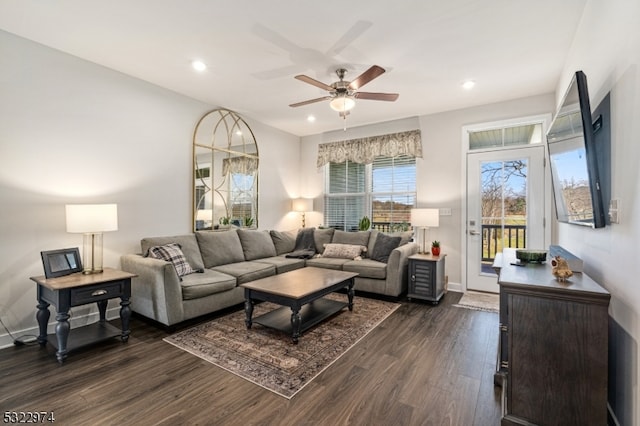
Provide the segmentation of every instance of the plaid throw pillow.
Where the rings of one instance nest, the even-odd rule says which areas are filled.
[[[149,257],[164,260],[172,263],[181,281],[183,276],[197,272],[189,264],[181,249],[180,245],[173,243],[172,243],[161,246],[154,246],[149,249]]]

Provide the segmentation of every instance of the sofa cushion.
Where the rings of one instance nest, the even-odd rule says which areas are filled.
[[[322,253],[324,249],[325,244],[331,243],[335,230],[332,228],[325,229],[314,229],[314,239],[316,251],[318,253]]]
[[[191,267],[196,270],[203,269],[204,267],[204,263],[200,252],[200,248],[194,234],[186,234],[186,235],[155,237],[149,237],[141,239],[141,248],[143,257],[147,257],[148,255],[149,248],[153,246],[160,246],[172,243],[178,244]]]
[[[271,230],[270,235],[276,250],[276,254],[279,255],[285,254],[293,251],[296,243],[297,230],[289,231],[279,231]]]
[[[306,266],[312,266],[324,268],[329,269],[342,270],[343,265],[348,262],[352,262],[352,260],[347,259],[331,258],[319,257],[314,258],[306,260]]]
[[[381,233],[377,235],[375,244],[372,251],[369,255],[369,258],[376,261],[387,263],[390,255],[393,250],[399,246],[401,240],[401,236],[391,236]]]
[[[284,256],[273,256],[275,257],[264,258],[256,260],[258,262],[270,264],[276,266],[276,273],[279,274],[301,268],[305,267],[305,260],[300,258],[288,258]]]
[[[336,230],[331,241],[332,243],[347,244],[367,246],[369,241],[370,235],[370,231],[363,231],[349,232],[340,230]]]
[[[186,275],[192,274],[196,272],[189,264],[179,245],[175,243],[171,243],[160,246],[153,246],[148,249],[149,257],[163,260],[172,263],[180,280]]]
[[[211,269],[236,277],[238,285],[251,281],[275,275],[276,271],[276,267],[271,264],[254,261],[241,261],[241,262],[217,266]]]
[[[404,245],[411,241],[413,237],[413,231],[402,231],[398,232],[384,233],[386,235],[392,237],[400,236],[401,238],[400,242],[398,246]],[[383,233],[377,230],[371,230],[371,234],[368,245],[368,250],[367,254],[369,257],[373,250],[377,239],[378,235],[383,234]]]
[[[276,256],[276,249],[269,232],[268,231],[248,230],[239,229],[237,232],[239,238],[243,249],[245,260],[253,260],[263,258]]]
[[[182,295],[183,300],[195,299],[230,290],[236,287],[236,278],[232,276],[213,270],[204,270],[203,273],[185,276],[181,283]]]
[[[196,231],[197,242],[200,248],[205,267],[208,268],[232,263],[241,262],[245,260],[242,246],[236,229],[223,231]]]
[[[342,270],[350,272],[355,272],[359,274],[359,278],[381,279],[382,280],[386,279],[386,274],[387,268],[387,264],[369,259],[364,259],[359,261],[348,261],[342,265]]]
[[[361,253],[367,248],[361,245],[346,244],[330,243],[325,245],[324,250],[321,256],[324,258],[336,258],[353,260],[360,257]]]

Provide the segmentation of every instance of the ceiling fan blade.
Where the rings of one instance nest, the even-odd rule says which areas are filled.
[[[396,93],[384,93],[362,92],[356,92],[354,95],[355,98],[372,100],[391,101],[396,101],[400,95]]]
[[[324,97],[313,99],[296,103],[288,105],[291,107],[296,107],[303,106],[309,104],[318,102],[330,99],[332,99],[332,97],[330,96],[324,96]]]
[[[312,78],[305,75],[296,75],[295,78],[299,80],[315,86],[328,91],[332,91],[335,89],[334,88],[326,84]]]
[[[356,90],[363,86],[372,80],[384,73],[385,69],[377,65],[373,65],[367,70],[359,76],[348,85],[348,88],[352,90]]]

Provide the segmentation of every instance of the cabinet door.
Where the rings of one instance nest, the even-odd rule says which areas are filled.
[[[426,297],[435,297],[435,288],[434,284],[435,280],[435,269],[436,263],[425,261],[420,262],[414,262],[415,267],[411,277],[415,277],[415,294]]]

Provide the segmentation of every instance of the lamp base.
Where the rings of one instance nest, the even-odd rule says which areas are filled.
[[[90,274],[103,273],[103,256],[102,233],[85,233],[83,237],[83,269],[82,273],[86,275]]]

